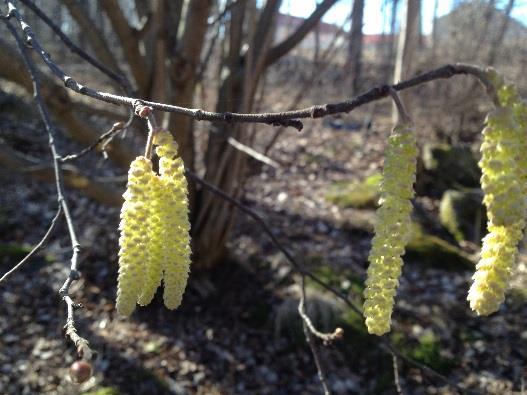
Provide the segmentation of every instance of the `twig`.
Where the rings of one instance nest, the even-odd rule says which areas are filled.
[[[397,113],[400,121],[406,124],[411,123],[411,119],[405,108],[405,107],[401,99],[398,94],[394,89],[390,87],[389,92],[390,95],[397,109]]]
[[[326,343],[329,343],[335,340],[341,339],[344,333],[342,328],[338,327],[331,333],[324,333],[317,330],[308,315],[305,309],[306,299],[307,299],[305,289],[305,275],[301,275],[301,294],[298,307],[298,311],[300,316],[311,333],[316,337],[322,340]]]
[[[108,131],[103,134],[94,142],[87,147],[83,149],[77,153],[68,155],[60,158],[60,161],[63,163],[81,158],[87,154],[101,145],[101,144],[106,145],[106,142],[113,138],[117,134],[125,130],[129,124],[129,122],[125,123],[121,121],[114,124]]]
[[[56,130],[53,125],[49,114],[40,92],[40,81],[36,67],[33,63],[21,38],[14,27],[7,18],[2,15],[0,17],[5,23],[16,42],[26,67],[33,82],[34,98],[47,132],[50,150],[52,155],[56,181],[57,197],[58,202],[62,209],[66,221],[71,242],[72,254],[69,275],[60,289],[59,294],[67,306],[67,318],[65,328],[66,334],[74,343],[80,356],[86,359],[91,359],[92,353],[87,340],[78,335],[75,327],[74,314],[74,308],[79,307],[70,297],[69,292],[72,283],[80,278],[80,274],[78,270],[78,259],[80,248],[67,202],[65,198],[63,175],[60,158],[55,145]]]
[[[137,98],[118,95],[100,91],[85,86],[66,74],[50,57],[37,40],[30,27],[21,16],[12,1],[6,0],[9,9],[8,17],[13,16],[17,19],[26,37],[26,41],[30,44],[55,76],[61,80],[66,87],[77,93],[112,104],[133,106],[139,101],[144,105],[160,111],[177,113],[201,121],[260,123],[276,126],[289,126],[301,130],[304,124],[299,119],[310,118],[320,118],[331,114],[347,113],[360,106],[384,98],[389,94],[390,88],[399,91],[438,79],[450,78],[456,75],[471,75],[477,78],[486,88],[488,94],[495,104],[499,101],[494,87],[487,77],[486,71],[478,66],[458,63],[454,64],[448,64],[394,85],[382,85],[371,89],[365,93],[353,99],[337,103],[317,105],[302,109],[282,112],[268,113],[247,113],[215,112],[189,108],[143,100]]]
[[[266,155],[257,151],[251,147],[247,145],[242,143],[231,136],[227,136],[219,131],[214,127],[210,128],[210,132],[215,134],[220,137],[224,138],[227,143],[237,150],[251,157],[256,160],[274,168],[279,168],[281,165],[277,162]]]
[[[302,324],[305,337],[311,351],[317,370],[317,374],[321,383],[325,395],[331,395],[324,371],[313,336],[330,339],[331,334],[324,334],[317,331],[314,327],[311,321],[304,310],[306,296],[305,281],[305,275],[301,275],[301,294],[298,309],[299,314],[302,319]]]
[[[394,377],[394,381],[397,393],[400,395],[404,395],[400,382],[399,372],[398,367],[397,356],[393,353],[392,352],[393,371]]]
[[[0,284],[13,274],[13,273],[19,269],[39,251],[50,238],[62,213],[62,207],[59,205],[57,212],[54,217],[48,229],[43,237],[24,258],[18,263],[10,270],[3,275],[0,279]]]
[[[215,19],[208,23],[209,27],[215,24],[221,20],[231,9],[241,3],[245,2],[247,0],[235,0],[228,4],[224,7],[223,11],[218,14]]]

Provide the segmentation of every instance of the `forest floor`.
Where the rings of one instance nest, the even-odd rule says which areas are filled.
[[[61,223],[45,250],[0,287],[0,394],[267,394],[321,394],[321,389],[311,355],[303,337],[297,312],[299,275],[253,221],[239,213],[230,244],[231,260],[208,272],[193,272],[181,307],[175,312],[164,309],[158,294],[153,304],[124,319],[117,316],[114,307],[117,267],[117,227],[120,209],[101,206],[75,191],[67,191],[83,249],[81,257],[82,280],[73,285],[72,296],[85,307],[77,312],[79,333],[88,339],[96,353],[93,378],[79,387],[71,383],[67,371],[76,354],[64,335],[65,307],[56,293],[68,273],[70,249],[65,224]],[[377,117],[369,129],[336,130],[326,122],[306,122],[305,132],[286,131],[269,155],[281,165],[278,169],[254,164],[243,202],[261,215],[292,254],[327,282],[346,293],[359,305],[372,233],[356,227],[351,218],[361,217],[361,210],[339,208],[324,197],[334,182],[361,179],[380,170],[385,142],[391,127],[388,115]],[[404,268],[393,318],[393,332],[388,336],[402,353],[429,366],[458,384],[485,394],[519,394],[527,385],[527,303],[519,296],[509,298],[498,314],[479,319],[469,310],[466,300],[471,271],[447,269],[439,262],[433,267],[410,262]],[[317,344],[331,390],[336,394],[397,394],[392,357],[381,345],[377,337],[366,335],[362,319],[319,288],[308,284],[308,307],[317,325],[326,330],[344,327],[345,337],[328,345]],[[54,186],[2,171],[0,175],[0,274],[6,271],[43,235],[57,207]],[[399,384],[404,394],[456,394],[459,390],[398,359]],[[46,158],[46,144],[35,142],[23,147],[24,151]],[[422,198],[432,217],[437,215],[437,202]],[[370,113],[358,111],[345,120],[361,122]],[[84,165],[105,169],[94,154]],[[526,276],[527,267],[522,262],[517,276]]]

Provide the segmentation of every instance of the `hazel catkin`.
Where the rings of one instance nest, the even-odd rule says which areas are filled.
[[[136,302],[142,291],[145,274],[145,264],[148,260],[149,241],[147,232],[145,232],[145,225],[149,219],[149,207],[148,202],[150,193],[149,188],[153,174],[150,160],[141,156],[135,159],[131,164],[128,175],[127,191],[123,194],[125,201],[121,210],[121,220],[119,226],[121,234],[119,240],[119,269],[116,309],[121,315],[128,316],[134,311]]]
[[[190,224],[188,218],[187,182],[184,173],[184,165],[182,159],[177,156],[177,145],[168,132],[160,130],[156,135],[154,142],[158,146],[156,151],[160,157],[159,165],[160,171],[160,179],[167,193],[163,195],[166,220],[170,225],[165,228],[164,236],[165,240],[165,259],[163,263],[163,272],[164,292],[163,297],[165,306],[170,309],[175,309],[180,305],[187,282],[190,269]]]
[[[163,262],[166,258],[165,252],[166,246],[165,247],[164,229],[166,226],[164,196],[166,192],[163,187],[161,180],[154,174],[150,181],[149,216],[148,227],[146,230],[149,240],[148,259],[145,271],[145,276],[142,291],[138,299],[138,304],[144,306],[149,304],[152,300],[161,282],[163,274]]]
[[[526,108],[513,86],[504,83],[502,79],[493,72],[489,74],[496,86],[500,105],[487,116],[481,147],[481,159],[479,163],[482,172],[481,181],[488,218],[488,234],[483,238],[481,254],[467,298],[471,308],[479,315],[488,315],[498,310],[505,297],[505,293],[518,253],[518,244],[522,237],[525,222],[527,174]]]
[[[413,186],[415,179],[417,151],[416,140],[413,128],[409,123],[395,126],[389,139],[385,158],[381,188],[381,205],[378,211],[377,222],[375,226],[375,232],[369,257],[368,277],[366,281],[364,312],[368,332],[377,335],[382,335],[390,330],[394,300],[403,262],[401,257],[404,253],[411,227],[411,217],[412,205],[410,200],[414,194]]]

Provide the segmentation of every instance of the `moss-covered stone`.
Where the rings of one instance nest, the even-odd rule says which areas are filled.
[[[435,196],[440,197],[444,191],[448,189],[473,188],[479,187],[479,182],[481,175],[477,162],[477,156],[469,146],[451,146],[447,144],[442,144],[430,143],[423,146],[421,161],[418,167],[417,182],[416,190],[419,195]]]
[[[1,263],[8,259],[11,260],[19,260],[23,258],[31,251],[31,247],[24,245],[13,243],[2,243],[0,246],[0,263]]]
[[[359,182],[353,181],[354,182],[345,181],[336,183],[331,186],[329,191],[326,195],[326,200],[340,207],[345,208],[351,207],[354,208],[373,208],[377,207],[380,194],[380,184],[382,180],[382,174],[376,173]]]
[[[306,289],[306,312],[317,329],[323,332],[332,332],[338,325],[339,319],[344,311],[344,307],[336,300],[313,287],[309,286]],[[305,337],[302,326],[302,322],[298,312],[299,297],[300,289],[293,289],[292,295],[288,296],[277,308],[275,322],[275,332],[276,336],[284,335],[290,338],[296,344],[303,344]]]
[[[406,247],[406,253],[403,260],[447,270],[473,270],[474,264],[469,255],[459,248],[436,236],[425,233],[419,225],[415,224],[413,226],[411,239]]]
[[[121,393],[117,388],[113,387],[102,387],[88,392],[84,392],[83,395],[121,395]]]
[[[394,333],[391,337],[394,344],[401,353],[443,374],[446,374],[454,368],[458,362],[455,358],[446,357],[441,353],[442,347],[439,339],[431,330],[426,330],[418,337],[417,342],[406,341],[401,333]]]
[[[482,194],[480,189],[473,189],[466,191],[447,190],[443,195],[440,205],[440,220],[442,225],[459,241],[467,240],[475,242],[479,242],[485,231],[486,217],[486,212],[482,202]]]

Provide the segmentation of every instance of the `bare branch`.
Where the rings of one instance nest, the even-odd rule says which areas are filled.
[[[321,383],[325,395],[331,395],[326,379],[325,374],[316,345],[314,342],[313,335],[324,339],[331,340],[337,337],[330,334],[322,334],[315,329],[304,308],[306,298],[305,275],[301,275],[301,294],[298,309],[299,314],[302,319],[302,324],[305,337],[314,359],[317,370],[317,374]],[[338,333],[342,336],[342,330],[338,331],[338,327],[334,334]]]
[[[52,220],[51,224],[43,237],[24,258],[17,264],[0,278],[0,284],[3,282],[15,272],[19,269],[39,251],[47,242],[51,236],[55,228],[59,218],[62,213],[62,207],[59,205],[57,212]]]
[[[450,78],[456,75],[471,75],[475,77],[485,86],[488,94],[494,103],[498,102],[495,89],[487,77],[485,70],[477,66],[465,64],[448,64],[438,68],[393,85],[382,85],[371,89],[353,99],[337,103],[332,103],[312,106],[304,109],[272,113],[247,113],[215,112],[198,109],[194,109],[122,96],[95,90],[79,83],[74,79],[66,74],[57,64],[52,61],[49,55],[41,46],[29,26],[23,19],[13,4],[8,0],[9,14],[14,16],[19,22],[27,40],[43,60],[55,76],[63,82],[66,87],[80,94],[85,95],[104,102],[133,106],[139,100],[145,105],[161,111],[177,113],[198,120],[226,122],[262,123],[277,126],[290,126],[301,130],[304,124],[298,119],[309,118],[319,118],[329,115],[344,113],[348,113],[354,109],[365,104],[382,99],[389,95],[390,88],[399,91],[411,88],[434,80]]]
[[[108,131],[104,133],[91,144],[79,152],[75,154],[70,154],[66,156],[61,157],[61,162],[65,162],[78,159],[82,157],[100,146],[102,151],[106,157],[106,149],[108,145],[113,139],[117,134],[124,132],[128,129],[132,123],[135,115],[133,111],[131,111],[126,123],[121,121],[114,123]]]
[[[394,377],[394,381],[396,389],[398,395],[404,395],[402,389],[400,382],[399,372],[398,365],[397,357],[393,352],[392,355],[393,371]]]
[[[33,82],[34,98],[42,119],[45,125],[48,135],[50,151],[52,156],[55,173],[57,193],[57,200],[62,209],[67,225],[73,253],[71,259],[70,271],[68,277],[59,291],[59,294],[67,305],[67,314],[66,333],[77,347],[80,356],[87,359],[91,358],[92,353],[87,341],[78,335],[75,328],[74,315],[74,307],[77,307],[69,295],[69,290],[72,283],[80,278],[80,274],[78,270],[78,257],[80,250],[80,245],[78,241],[69,208],[65,197],[63,175],[60,159],[55,144],[56,131],[52,123],[48,111],[40,94],[40,83],[36,68],[27,52],[22,39],[18,34],[15,28],[6,17],[0,16],[6,25],[16,42],[23,59],[26,67],[30,74]],[[16,9],[12,8],[12,3],[8,2],[10,9],[10,14],[14,10],[17,15]]]

